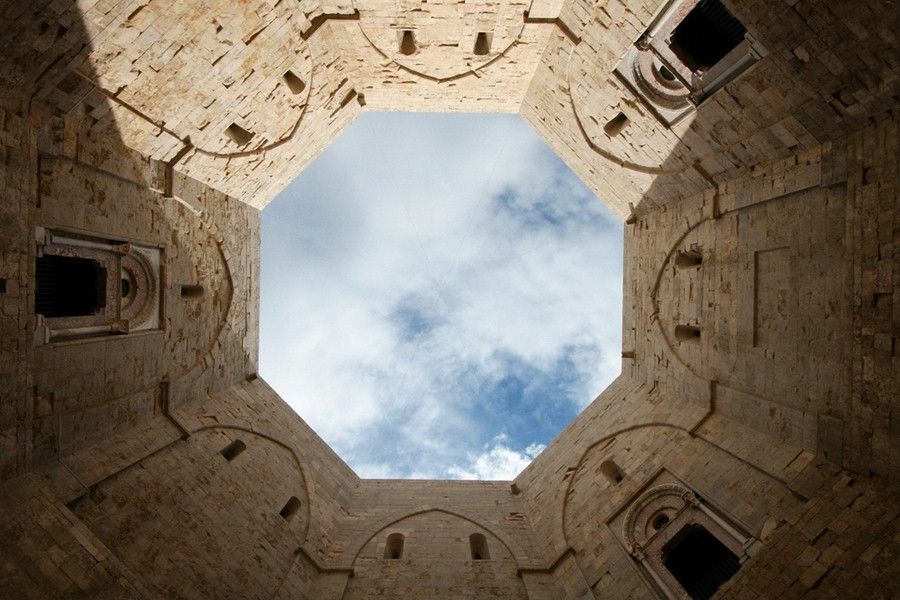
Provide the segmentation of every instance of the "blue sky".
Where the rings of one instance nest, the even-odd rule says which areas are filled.
[[[362,478],[511,479],[617,375],[621,366],[622,224],[517,116],[392,113],[363,113],[262,212],[260,374]]]

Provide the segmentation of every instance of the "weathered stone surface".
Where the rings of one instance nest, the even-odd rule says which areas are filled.
[[[4,52],[0,58],[0,539],[0,596],[14,598],[532,598],[655,598],[661,593],[615,530],[616,519],[663,470],[685,483],[704,504],[753,539],[741,569],[717,594],[720,598],[897,597],[900,352],[898,153],[896,6],[889,1],[724,0],[768,54],[670,128],[617,76],[614,68],[666,3],[650,0],[424,3],[225,0],[12,0],[0,3]],[[513,482],[361,481],[255,373],[258,346],[259,210],[363,110],[519,112],[626,222],[622,374]],[[38,227],[161,248],[163,324],[159,330],[45,343],[36,340],[35,269]],[[401,559],[383,558],[389,533],[406,536]],[[484,535],[491,559],[471,560],[471,534]],[[245,448],[230,459],[221,452],[238,439]],[[403,52],[404,31],[412,32],[413,54]]]

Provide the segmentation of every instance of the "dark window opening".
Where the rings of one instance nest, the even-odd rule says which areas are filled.
[[[402,558],[404,546],[404,536],[399,533],[393,533],[388,536],[383,557],[386,559],[397,560]]]
[[[290,70],[289,70],[284,74],[283,78],[285,82],[292,94],[299,94],[305,89],[306,85],[304,81]]]
[[[35,312],[49,318],[84,316],[96,314],[106,305],[106,269],[102,267],[100,262],[94,260],[67,256],[47,255],[36,258],[36,277]]]
[[[234,440],[219,453],[230,462],[233,460],[246,449],[246,444],[240,440]]]
[[[688,251],[680,251],[677,255],[675,261],[675,266],[681,269],[696,267],[699,267],[702,263],[702,253],[698,250],[690,250]]]
[[[292,496],[283,507],[280,512],[280,516],[286,520],[289,520],[293,518],[299,510],[301,505],[300,500],[296,497]]]
[[[717,63],[742,42],[747,32],[743,24],[731,14],[719,0],[702,0],[688,14],[673,31],[669,43],[671,49],[682,62],[692,71],[706,71]]]
[[[670,520],[667,514],[660,514],[654,517],[651,524],[654,530],[658,531],[664,527],[668,524]]]
[[[624,474],[620,467],[612,460],[606,460],[601,463],[600,468],[602,474],[611,482],[617,484],[624,480]]]
[[[199,285],[181,285],[181,296],[185,298],[197,298],[203,296],[203,287]]]
[[[6,279],[4,278],[0,278],[0,293],[6,293]]]
[[[469,542],[470,541],[471,560],[486,560],[490,559],[489,551],[486,537],[482,534],[478,533],[470,534]]]
[[[120,283],[121,295],[122,298],[125,298],[129,296],[131,292],[131,284],[128,279],[122,278]]]
[[[660,75],[665,81],[672,82],[676,82],[676,76],[672,73],[670,69],[664,65],[659,65],[657,70]]]
[[[604,127],[605,133],[611,137],[617,135],[628,125],[629,121],[628,117],[623,112],[619,112],[617,115],[608,121]]]
[[[740,561],[734,553],[706,529],[699,525],[687,525],[670,542],[663,547],[663,563],[693,600],[707,600],[713,596],[720,586],[730,579],[740,568]]]
[[[679,343],[684,342],[698,341],[701,336],[701,331],[699,327],[687,325],[679,325],[675,327],[675,338]]]
[[[401,54],[406,55],[411,55],[415,53],[416,49],[416,43],[414,33],[412,30],[404,30],[402,34],[399,49]]]
[[[232,123],[225,131],[226,136],[237,145],[242,146],[248,143],[253,138],[254,134],[235,123]]]
[[[485,32],[477,32],[476,38],[473,51],[475,55],[487,55],[490,51],[491,42],[487,33]]]

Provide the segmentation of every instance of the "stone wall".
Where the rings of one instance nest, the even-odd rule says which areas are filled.
[[[893,3],[726,0],[726,4],[766,49],[766,56],[675,125],[665,126],[613,71],[662,6],[662,1],[434,3],[129,0],[80,1],[0,2],[3,17],[0,116],[0,597],[365,598],[395,596],[532,598],[658,597],[658,588],[633,550],[621,542],[619,517],[662,474],[679,480],[698,500],[749,536],[747,561],[716,597],[896,597],[898,439],[896,410],[900,313],[897,257],[898,71]],[[622,374],[513,482],[363,481],[255,374],[258,350],[259,210],[363,110],[385,110],[519,112],[626,223]],[[158,331],[44,343],[35,337],[35,260],[39,226],[161,247],[163,322]],[[383,555],[389,533],[405,535],[405,553],[396,561]],[[471,534],[484,534],[491,560],[472,560]],[[238,440],[246,447],[235,455],[221,453]],[[406,32],[412,32],[414,53],[403,51]],[[202,294],[182,294],[182,286],[200,286]],[[623,128],[606,127],[622,113]]]

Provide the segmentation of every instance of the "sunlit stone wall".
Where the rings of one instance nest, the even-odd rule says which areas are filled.
[[[730,527],[741,540],[742,567],[716,597],[889,597],[896,580],[898,337],[897,67],[894,3],[725,0],[725,4],[767,52],[756,63],[674,124],[666,125],[614,71],[665,4],[654,1],[450,3],[117,0],[83,2],[43,1],[3,3],[0,116],[0,510],[0,597],[215,597],[340,599],[392,596],[531,598],[660,597],[661,588],[640,548],[625,545],[622,518],[663,476],[678,482],[694,508]],[[362,110],[519,112],[626,222],[622,373],[513,483],[360,480],[255,373],[258,341],[259,211]],[[161,249],[161,324],[156,330],[47,343],[35,336],[36,238],[40,226]],[[383,549],[391,532],[405,535],[404,556],[385,560]],[[468,540],[484,534],[491,559],[473,560]],[[244,451],[222,453],[239,439]]]

